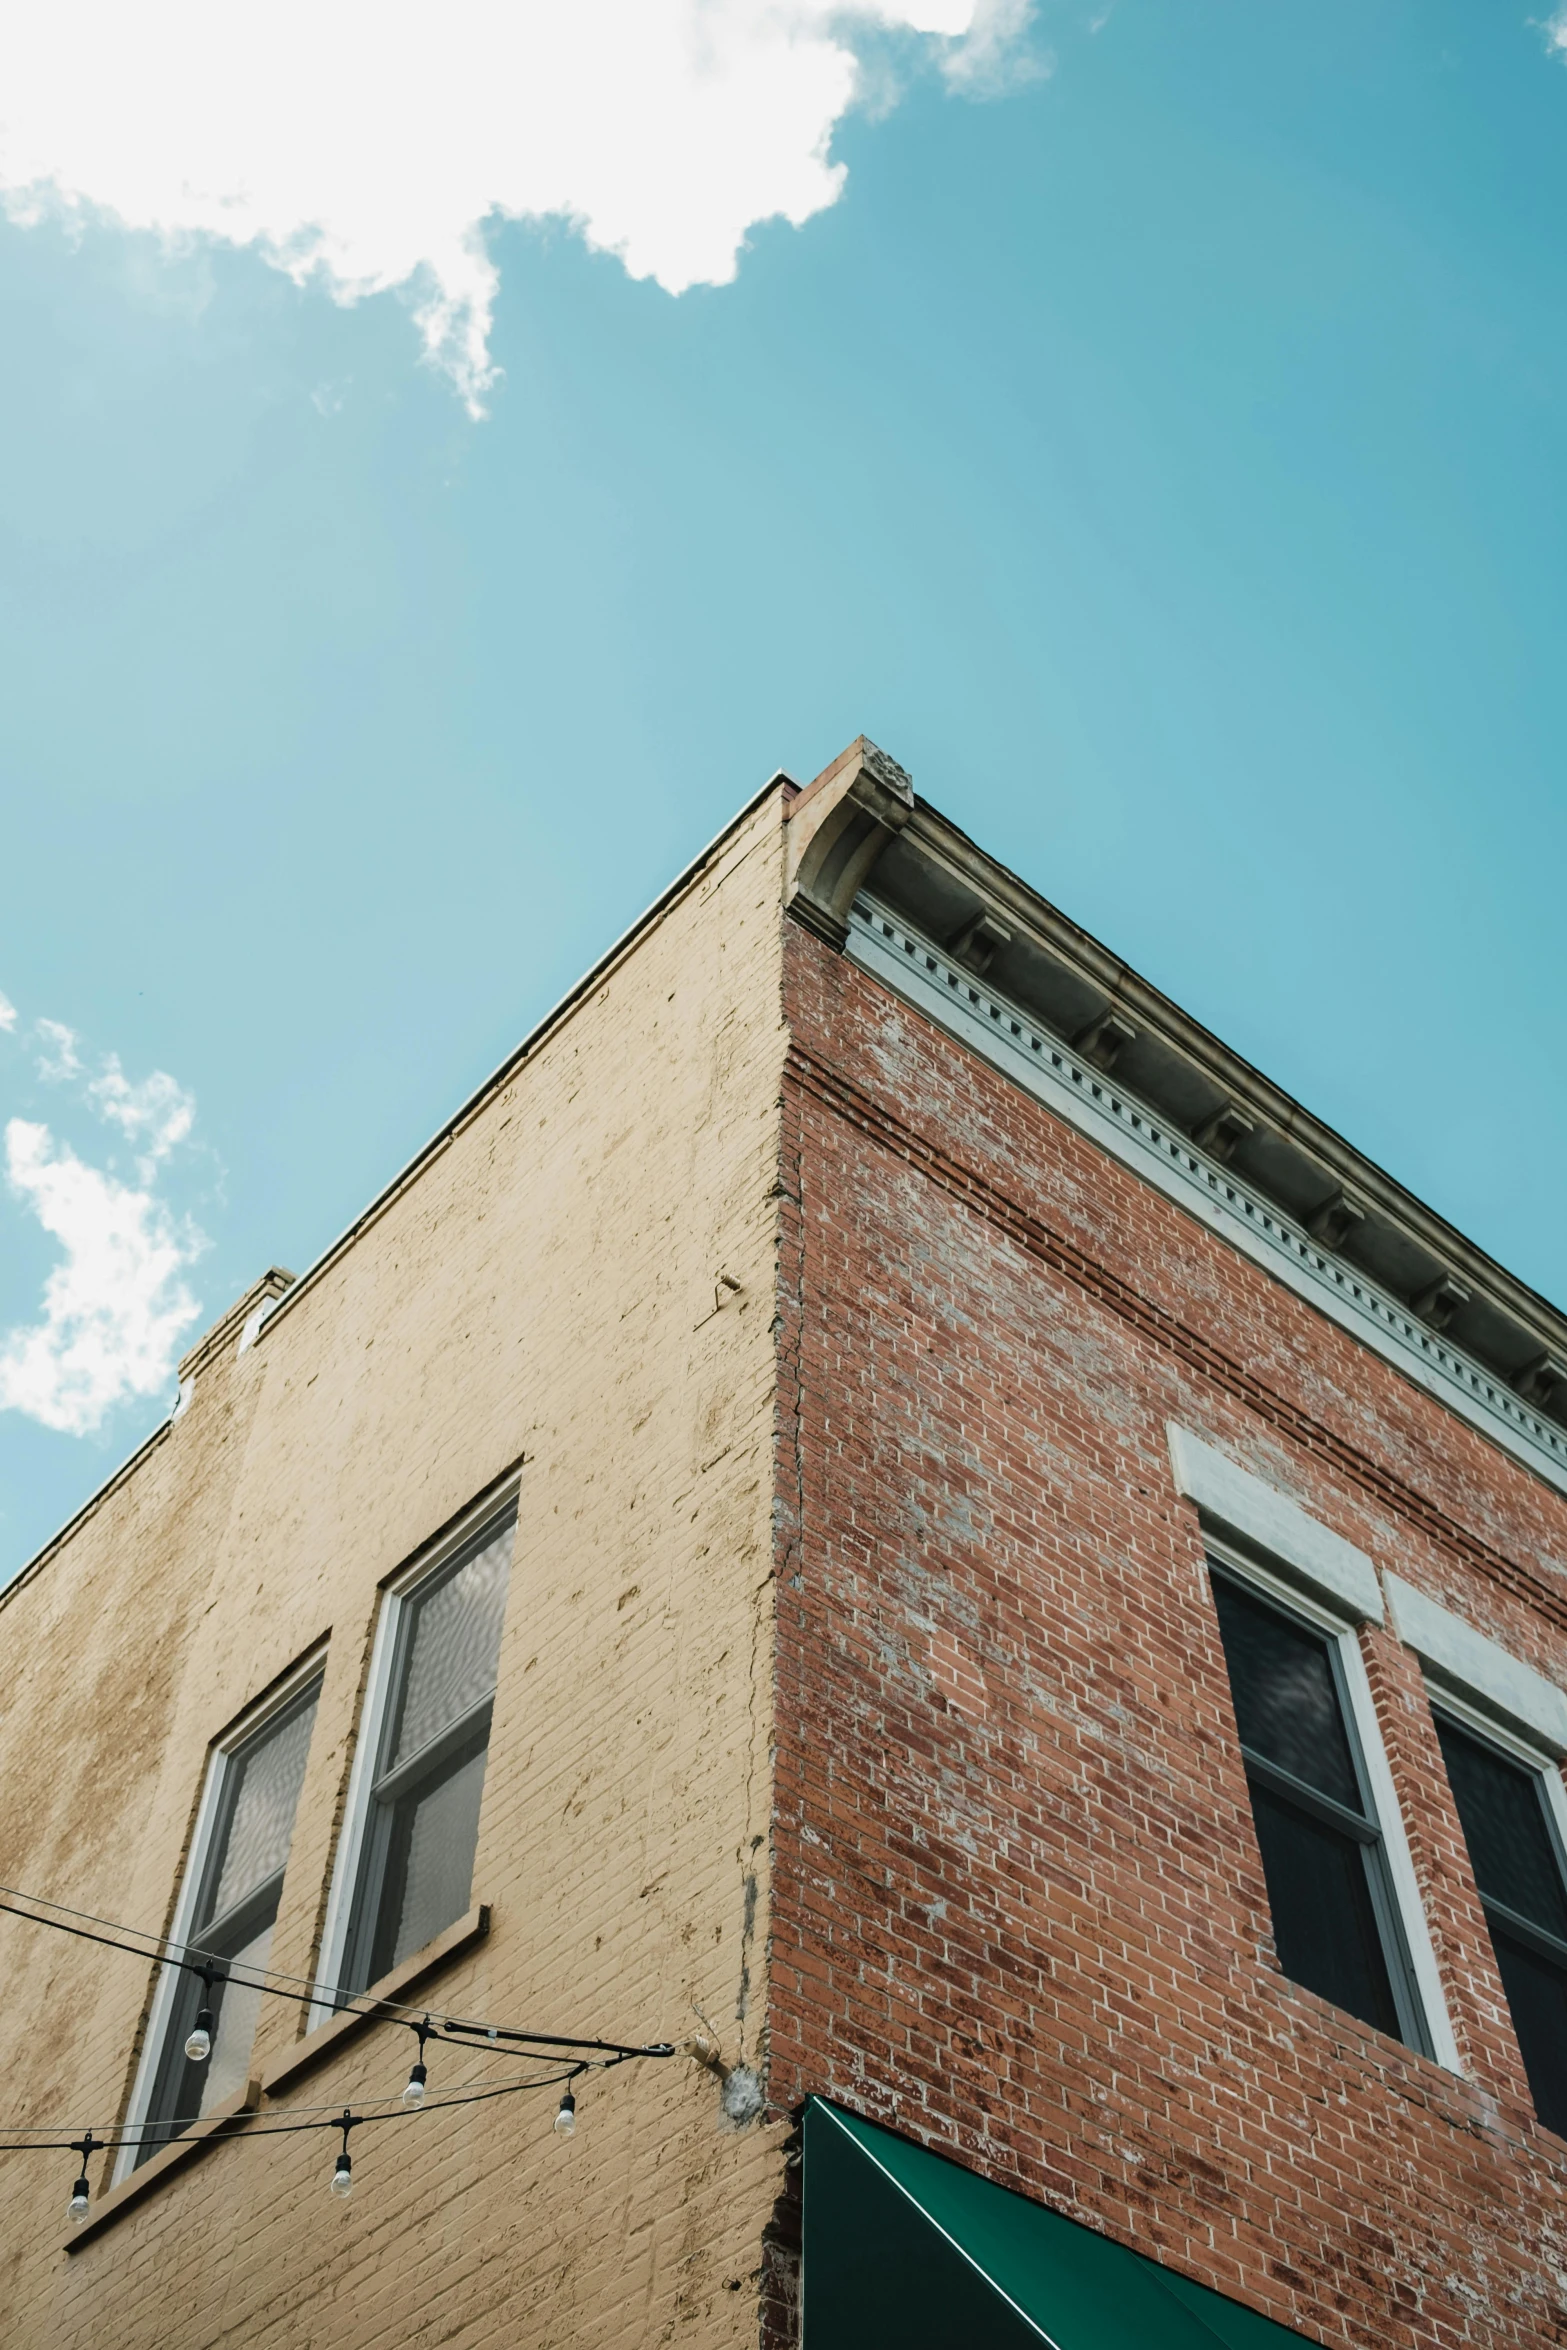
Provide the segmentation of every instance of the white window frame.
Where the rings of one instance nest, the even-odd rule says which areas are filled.
[[[1487,1707],[1468,1699],[1448,1682],[1427,1674],[1423,1676],[1432,1714],[1442,1714],[1542,1779],[1551,1828],[1555,1835],[1558,1861],[1567,1884],[1567,1790],[1559,1757],[1541,1740],[1533,1740],[1501,1719]]]
[[[520,1467],[494,1486],[383,1586],[319,1953],[308,2029],[314,2030],[338,2013],[341,1974],[346,1960],[380,1750],[400,1647],[401,1618],[409,1602],[489,1520],[516,1510],[521,1482]]]
[[[1283,1610],[1312,1625],[1335,1643],[1354,1734],[1364,1766],[1394,1906],[1435,2062],[1463,2078],[1464,2070],[1447,2005],[1362,1654],[1357,1623],[1310,1592],[1287,1573],[1278,1573],[1203,1525],[1206,1557]]]
[[[210,1854],[213,1835],[221,1814],[227,1774],[236,1753],[298,1699],[310,1682],[323,1677],[328,1645],[324,1641],[210,1746],[194,1828],[166,1941],[178,1945],[188,1941]],[[140,2132],[147,2120],[173,2010],[186,1970],[171,1961],[160,1963],[135,2082],[125,2121],[128,2142],[121,2145],[113,2167],[112,2184],[118,2184],[136,2169]]]
[[[1449,1690],[1556,1762],[1567,1756],[1567,1691],[1460,1616],[1389,1571],[1384,1576],[1393,1628],[1420,1660],[1428,1687]]]
[[[1554,1843],[1557,1864],[1567,1885],[1567,1787],[1564,1783],[1561,1758],[1540,1739],[1533,1740],[1509,1723],[1502,1723],[1488,1706],[1471,1701],[1451,1685],[1428,1672],[1422,1675],[1432,1716],[1446,1715],[1451,1721],[1537,1776],[1544,1789],[1548,1834]],[[1483,1901],[1470,1856],[1471,1880],[1486,1928],[1488,1949],[1492,1931],[1490,1915]],[[1520,2059],[1523,2053],[1504,1983],[1503,2005]],[[1456,1799],[1449,1781],[1449,1799],[1456,1809]],[[1539,2126],[1548,2130],[1551,2125],[1542,2121]],[[1526,2086],[1529,2072],[1524,2066]]]

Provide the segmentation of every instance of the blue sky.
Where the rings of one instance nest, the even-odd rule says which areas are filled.
[[[8,364],[0,380],[0,984],[17,1017],[0,1035],[0,1115],[34,1135],[0,1202],[0,1331],[12,1370],[0,1419],[0,1575],[21,1563],[167,1411],[174,1354],[273,1261],[300,1269],[775,766],[806,779],[862,729],[904,761],[924,794],[1529,1281],[1567,1303],[1561,1196],[1567,708],[1567,61],[1523,7],[1451,0],[1321,0],[1308,12],[1213,0],[1045,1],[986,73],[964,82],[939,41],[856,35],[874,102],[837,111],[830,154],[848,170],[836,203],[752,227],[734,281],[670,293],[560,223],[492,222],[494,385],[476,422],[395,289],[348,304],[210,236],[166,244],[91,210],[0,222]],[[172,1266],[137,1325],[141,1355],[62,1405],[29,1333],[93,1325],[92,1282],[148,1281]],[[69,1262],[39,1211],[100,1216],[98,1256]]]

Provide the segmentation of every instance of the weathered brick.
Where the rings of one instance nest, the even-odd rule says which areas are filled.
[[[1543,1480],[786,914],[789,788],[763,798],[327,1261],[253,1349],[214,1344],[186,1412],[0,1604],[7,1881],[154,1928],[169,1919],[209,1744],[272,1679],[325,1639],[326,1673],[273,1960],[307,1976],[317,1956],[382,1583],[470,1498],[527,1456],[475,1885],[495,1924],[430,1987],[440,2005],[546,2028],[681,2039],[702,2014],[767,2080],[763,2123],[725,2127],[711,2072],[684,2058],[591,2082],[572,2145],[551,2139],[552,2096],[391,2123],[356,2142],[354,2203],[329,2198],[330,2138],[249,2135],[175,2169],[69,2259],[61,2249],[70,2157],[8,2156],[0,2292],[23,2345],[532,2346],[795,2341],[801,2182],[785,2156],[801,2100],[826,2093],[1334,2346],[1518,2346],[1567,2338],[1566,2145],[1537,2124],[1415,1660],[1385,1628],[1360,1642],[1465,2071],[1450,2073],[1288,1982],[1279,1970],[1195,1512],[1173,1487],[1164,1424],[1179,1418],[1550,1677],[1567,1679],[1567,1503]],[[126,2107],[150,1990],[147,1967],[2,1917],[4,2121],[113,2120]],[[282,2092],[261,2122],[396,2087],[409,2044],[378,2028]],[[300,2018],[280,2002],[263,2019],[260,2058],[286,2050]]]

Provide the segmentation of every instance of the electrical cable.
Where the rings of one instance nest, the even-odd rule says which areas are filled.
[[[549,2087],[578,2078],[584,2072],[610,2069],[628,2059],[610,2058],[594,2060],[585,2059],[542,2073],[496,2080],[494,2075],[480,2074],[476,2079],[429,2092],[419,2109],[433,2112],[459,2094],[492,2087],[520,2091],[536,2087]],[[69,2125],[78,2136],[89,2134],[106,2140],[112,2133],[121,2144],[136,2142],[138,2130],[149,2143],[157,2132],[173,2132],[170,2142],[203,2116],[177,2124],[140,2124],[46,2125],[0,2120],[0,2138],[24,2138],[34,2135],[56,2137]],[[364,2105],[404,2106],[405,2093],[395,2091],[358,2100]],[[291,2113],[339,2113],[341,2099],[325,2105],[287,2105]],[[224,2119],[243,2119],[260,2109],[247,2107]],[[1,2150],[25,2150],[15,2145]]]
[[[368,2019],[402,2023],[441,2041],[457,2035],[453,2044],[469,2044],[476,2039],[558,2049],[582,2049],[621,2056],[675,2054],[673,2043],[623,2044],[596,2038],[537,2033],[444,2014],[439,2026],[430,2021],[435,2010],[306,1985],[304,1978],[288,1976],[281,1980],[297,1987],[288,1990],[264,1978],[275,1970],[231,1968],[230,1963],[197,1945],[178,1943],[100,1918],[92,1922],[109,1930],[95,1933],[85,1924],[69,1924],[63,1916],[42,1916],[36,1911],[63,1907],[15,1888],[0,1886],[0,1894],[11,1893],[13,1900],[0,1899],[0,1912],[149,1961],[174,1965],[189,1973],[204,1974],[249,1989],[304,2004],[329,2006],[334,2013],[364,2014]],[[163,1945],[162,1953],[116,1937],[132,1934]],[[92,1914],[72,1911],[65,1915],[85,1919]],[[16,1901],[32,1902],[34,1909],[18,1908]],[[423,2027],[409,2020],[422,2015]]]
[[[256,2109],[241,2109],[224,2117],[221,2135],[248,2138],[339,2128],[344,2105],[335,2102],[329,2106],[289,2109],[322,2118],[270,2123],[257,2119]],[[101,2132],[95,2129],[79,2130],[73,2138],[0,2142],[0,2153],[74,2151],[82,2138],[93,2137],[100,2149],[152,2143],[161,2146],[180,2143],[188,2124],[174,2134],[145,2139],[132,2130],[120,2131],[116,2124]],[[459,2108],[505,2096],[570,2082],[588,2067],[575,2066],[544,2077],[433,2095],[419,2111],[430,2112]],[[370,2123],[405,2118],[405,2111],[358,2111],[355,2120]],[[401,2102],[389,2099],[360,2100],[361,2107]]]
[[[209,1951],[61,1905],[10,1886],[0,1886],[0,1912],[148,1962],[171,1965],[203,1978],[204,2005],[186,2049],[193,2058],[209,2055],[213,2037],[212,1988],[229,1984],[287,1999],[297,2006],[325,2005],[335,2011],[414,2030],[419,2046],[408,2084],[394,2102],[390,2094],[363,2100],[363,2107],[292,2107],[293,2120],[259,2120],[257,2107],[243,2107],[221,2116],[207,2138],[245,2138],[339,2129],[343,2140],[330,2188],[343,2200],[353,2192],[349,2137],[352,2129],[413,2114],[454,2109],[551,2086],[565,2085],[553,2130],[568,2139],[576,2130],[574,2083],[584,2075],[641,2058],[669,2058],[678,2052],[672,2043],[625,2044],[595,2038],[536,2033],[433,2012],[366,1995],[329,1994],[279,1970],[241,1968]],[[81,2157],[67,2215],[78,2226],[92,2215],[87,2165],[94,2152],[177,2145],[200,2115],[177,2122],[87,2129],[65,2138],[62,2125],[1,2124],[0,2154],[69,2151]],[[523,2053],[555,2051],[556,2069],[498,2082],[491,2077],[428,2094],[425,2049],[431,2039],[452,2046],[507,2043]]]

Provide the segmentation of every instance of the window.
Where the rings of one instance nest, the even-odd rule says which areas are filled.
[[[1544,2124],[1567,2137],[1567,1897],[1561,1850],[1547,1798],[1545,1769],[1516,1758],[1442,1710],[1435,1710],[1436,1728],[1537,2114]]]
[[[371,1778],[350,1812],[358,1831],[357,1865],[349,1858],[354,1890],[336,1979],[348,1993],[374,1982],[460,1917],[469,1904],[515,1522],[514,1507],[499,1520],[492,1518],[438,1568],[388,1600],[377,1643],[381,1705],[371,1704]]]
[[[192,1951],[210,1957],[218,1971],[208,1993],[200,1977],[183,1970],[166,1970],[154,2016],[153,2069],[140,2116],[138,2164],[200,2116],[219,2106],[245,2088],[263,1992],[247,1983],[228,1980],[229,1969],[250,1973],[266,1969],[320,1688],[319,1672],[260,1727],[214,1758],[186,1901],[176,1922],[177,1937]],[[204,2004],[213,2014],[211,2053],[204,2062],[187,2058],[184,2045]]]
[[[1366,2022],[1431,2053],[1346,1681],[1343,1645],[1354,1636],[1322,1627],[1214,1565],[1213,1588],[1280,1965],[1287,1976]]]

